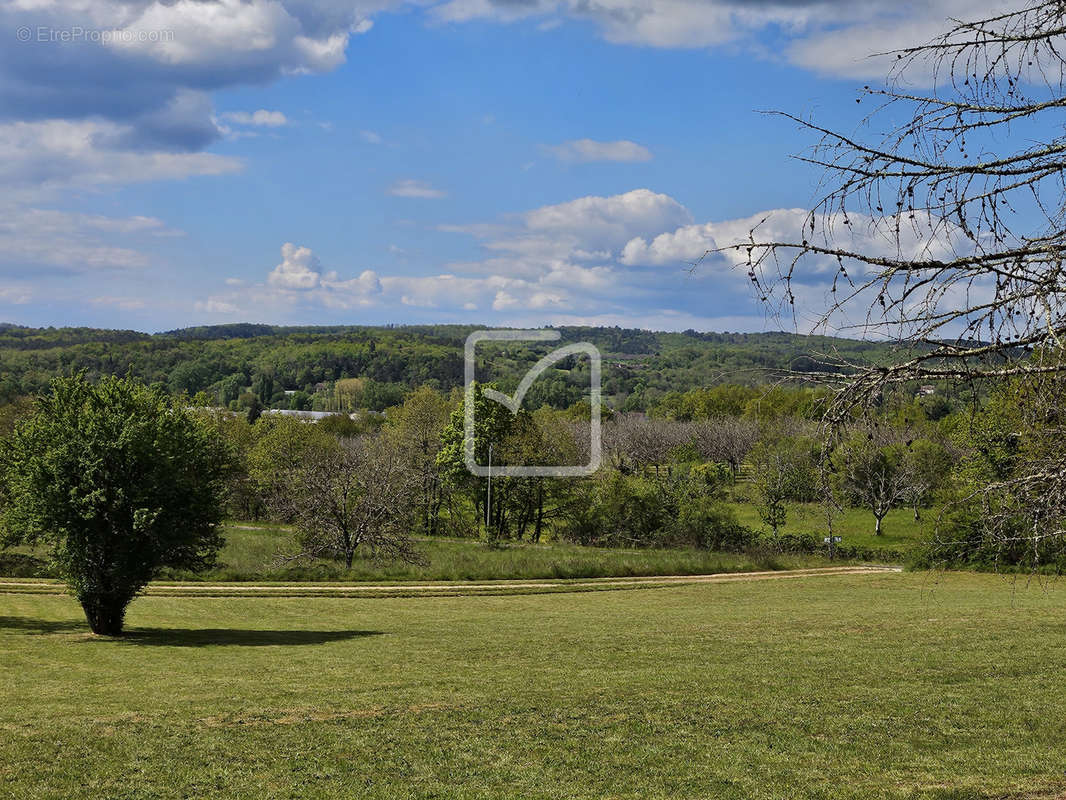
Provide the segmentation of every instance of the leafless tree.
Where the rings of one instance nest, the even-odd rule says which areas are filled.
[[[755,421],[740,417],[720,417],[690,423],[687,427],[687,433],[700,456],[708,460],[729,465],[735,481],[746,458],[759,439],[759,426]]]
[[[381,435],[345,440],[288,470],[285,477],[288,488],[275,496],[276,509],[295,524],[301,549],[296,557],[341,558],[349,569],[361,547],[375,560],[398,560],[417,563],[422,561],[409,534],[414,521],[415,501],[419,487],[416,473],[409,469]]]
[[[631,413],[618,415],[604,427],[604,446],[608,453],[608,458],[617,465],[638,468],[653,466],[658,476],[661,466],[669,462],[672,451],[686,441],[682,424],[666,420],[650,418],[642,414]]]
[[[759,451],[754,461],[754,475],[755,505],[761,520],[770,527],[776,536],[787,520],[787,502],[792,494],[792,487],[799,469],[788,450],[780,447],[767,447]]]
[[[875,519],[875,535],[880,536],[883,532],[883,520],[890,510],[899,504],[915,491],[917,479],[904,444],[898,440],[899,432],[882,426],[872,425],[853,433],[850,439],[846,440],[836,453],[836,471],[839,489],[854,504],[870,510]]]
[[[901,344],[899,358],[891,365],[841,364],[847,377],[825,417],[830,441],[895,385],[917,381],[961,382],[977,395],[989,385],[1013,381],[1025,387],[1023,417],[1039,417],[1040,424],[1018,434],[1061,442],[1062,425],[1046,418],[1066,397],[1063,352],[1066,333],[1066,143],[1061,116],[1066,105],[1066,2],[1034,2],[1016,10],[973,21],[949,21],[946,33],[933,40],[895,53],[896,65],[884,87],[866,87],[857,100],[873,107],[857,134],[833,130],[806,118],[784,115],[817,137],[817,144],[801,159],[825,170],[816,203],[791,237],[772,222],[754,227],[746,240],[716,251],[744,266],[760,297],[786,310],[811,301],[809,268],[835,270],[827,302],[814,327],[893,339]],[[1060,537],[1066,530],[1066,459],[1060,447],[1036,446],[1029,461],[1009,476],[973,489],[988,509],[983,522],[992,536]],[[911,89],[918,79],[930,82],[929,91]],[[1027,522],[1019,530],[1019,508]],[[840,378],[827,370],[824,379]]]

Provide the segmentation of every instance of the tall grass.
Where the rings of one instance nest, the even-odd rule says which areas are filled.
[[[283,527],[265,526],[256,530],[231,525],[226,531],[226,545],[219,556],[217,568],[201,573],[169,571],[164,579],[195,580],[279,581],[296,580],[397,581],[438,581],[588,578],[710,573],[786,567],[822,563],[819,559],[756,554],[748,555],[689,549],[607,549],[556,543],[539,544],[513,543],[494,548],[475,540],[426,538],[417,542],[424,564],[378,563],[364,556],[347,571],[341,562],[292,560],[286,557],[296,551],[293,532]]]

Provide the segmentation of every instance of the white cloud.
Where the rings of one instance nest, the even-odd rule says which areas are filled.
[[[927,2],[882,0],[790,0],[786,2],[739,0],[603,0],[449,0],[432,8],[431,14],[442,21],[455,22],[486,19],[509,23],[524,19],[540,19],[539,30],[555,28],[560,16],[595,24],[603,38],[612,43],[663,48],[706,48],[741,45],[760,56],[775,59],[782,55],[795,64],[823,73],[853,77],[883,77],[888,61],[867,58],[872,53],[926,41],[945,29],[948,18],[973,19],[1004,7],[995,0],[931,0]],[[769,52],[757,37],[766,32],[786,38],[785,49]]]
[[[409,198],[437,199],[446,197],[447,193],[434,187],[427,182],[413,179],[398,180],[388,188],[387,193],[393,196]]]
[[[262,109],[253,112],[243,111],[237,111],[225,112],[219,115],[221,119],[236,124],[261,127],[280,127],[288,124],[288,120],[282,112]]]
[[[644,162],[652,159],[652,153],[645,147],[629,140],[607,141],[597,141],[585,138],[565,142],[559,145],[546,148],[553,156],[562,161],[577,162],[611,161],[618,162]]]
[[[599,0],[595,4],[584,0],[532,0],[520,3],[495,0],[452,0],[432,9],[435,16],[450,21],[463,21],[486,18],[507,22],[529,17],[559,14],[595,23],[609,42],[645,45],[659,47],[708,47],[733,41],[749,30],[773,24],[794,29],[810,24],[817,19],[829,19],[830,5],[837,8],[837,18],[846,17],[847,5],[823,2],[801,3],[754,3],[741,0],[658,0],[653,3],[636,0]]]
[[[370,130],[362,130],[360,132],[360,136],[366,143],[378,145],[383,143],[383,138],[377,132]]]
[[[282,260],[267,275],[265,283],[250,283],[241,279],[227,278],[224,284],[239,290],[212,296],[196,303],[196,310],[214,313],[234,314],[262,310],[284,313],[297,309],[329,308],[334,309],[347,309],[373,305],[382,291],[382,282],[374,270],[365,270],[355,277],[342,280],[336,271],[324,271],[320,260],[309,247],[286,242],[281,247]]]
[[[241,309],[233,303],[223,299],[213,297],[203,301],[197,301],[194,305],[195,310],[202,311],[213,314],[231,314],[240,313]]]
[[[146,5],[126,23],[117,28],[109,46],[123,55],[133,55],[171,67],[209,67],[217,72],[263,70],[281,73],[321,72],[331,70],[343,63],[350,33],[356,24],[355,11],[313,31],[305,28],[301,17],[313,9],[275,0],[216,0],[208,4],[195,0],[177,0],[173,2],[153,2]]]
[[[52,267],[67,271],[87,271],[103,269],[140,269],[149,265],[150,258],[139,250],[115,244],[112,240],[115,236],[136,237],[168,237],[182,234],[169,228],[159,219],[141,216],[127,217],[111,217],[21,206],[17,204],[0,205],[0,262],[10,270],[36,271],[39,266]]]
[[[768,210],[745,218],[685,226],[659,235],[650,240],[637,237],[628,242],[623,249],[619,261],[630,266],[642,265],[655,266],[691,264],[704,256],[708,251],[721,249],[720,258],[732,265],[746,264],[747,255],[744,246],[749,240],[753,230],[756,241],[801,242],[810,237],[809,230],[805,232],[809,212],[800,208]],[[815,222],[819,238],[823,230],[831,231],[836,246],[847,250],[889,257],[900,255],[909,258],[948,258],[962,238],[954,227],[932,217],[900,220],[900,241],[896,241],[894,218],[878,219],[853,212],[845,218],[842,214],[820,215]],[[812,256],[805,260],[804,274],[835,273],[838,268],[835,258]]]
[[[214,154],[193,152],[166,152],[122,148],[121,142],[132,130],[131,126],[99,120],[68,121],[64,120],[48,120],[39,122],[19,122],[0,124],[0,185],[30,190],[30,194],[37,196],[52,194],[71,188],[183,178],[200,175],[220,175],[239,171],[243,165],[239,160]]]
[[[640,325],[673,330],[689,328],[741,330],[788,327],[794,318],[779,319],[753,296],[744,269],[745,253],[728,250],[705,260],[694,274],[680,268],[712,249],[744,241],[755,226],[759,236],[786,241],[801,235],[807,212],[800,209],[776,209],[740,219],[694,223],[688,210],[670,196],[642,189],[611,196],[590,196],[539,208],[495,222],[450,228],[480,239],[485,258],[436,268],[427,274],[379,274],[375,271],[326,271],[312,249],[285,242],[281,261],[264,280],[207,298],[197,309],[233,315],[274,311],[278,314],[313,313],[328,309],[378,309],[378,313],[404,319],[411,307],[443,319],[468,319],[471,312],[480,310],[492,317],[480,321],[507,324],[580,323]],[[811,257],[794,276],[795,324],[803,331],[815,329],[838,267],[834,259]],[[832,214],[817,221],[836,233],[839,243],[863,251],[890,254],[895,246],[867,218],[852,214],[848,225]],[[912,256],[923,251],[936,258],[951,253],[951,243],[922,230],[923,221],[916,219],[914,230],[904,236],[900,252]],[[728,316],[701,314],[704,304],[731,310]],[[847,315],[836,315],[834,324],[848,324]]]
[[[299,290],[313,289],[319,286],[321,278],[321,265],[319,260],[308,247],[298,247],[291,243],[284,243],[281,248],[282,260],[271,272],[268,277],[268,284],[282,289]]]
[[[936,0],[928,3],[902,3],[894,9],[888,5],[880,9],[868,9],[866,15],[855,15],[846,27],[830,26],[825,30],[818,30],[797,39],[787,48],[786,55],[792,63],[822,74],[858,78],[881,79],[895,66],[896,58],[892,55],[876,55],[930,41],[949,27],[948,19],[980,19],[1007,9],[1003,3],[986,0]],[[918,64],[906,71],[907,83],[928,85],[933,77],[927,65]]]
[[[590,249],[612,248],[624,245],[630,238],[669,230],[692,221],[691,215],[686,208],[669,196],[646,189],[637,189],[625,193],[608,197],[590,196],[563,203],[543,207],[527,213],[525,219],[526,227],[533,232],[553,235],[568,234],[579,240],[583,248]]]
[[[487,308],[509,313],[523,309],[564,311],[591,302],[601,306],[613,304],[620,295],[641,291],[614,264],[616,251],[636,236],[671,231],[692,221],[690,213],[673,198],[644,188],[612,196],[590,196],[535,209],[513,217],[512,221],[440,226],[442,230],[470,235],[480,239],[488,257],[479,260],[448,264],[453,273],[421,277],[382,276],[384,299],[398,296],[402,304],[433,308]]]

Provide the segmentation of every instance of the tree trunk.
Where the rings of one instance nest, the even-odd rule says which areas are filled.
[[[875,536],[882,536],[882,525],[883,515],[875,515],[876,522],[875,529]]]
[[[537,509],[535,523],[535,527],[532,541],[539,542],[541,537],[543,526],[544,504],[544,491],[542,482],[538,487],[538,492]]]
[[[79,598],[90,628],[94,634],[109,636],[121,636],[123,627],[125,610],[129,600],[109,595],[93,595]]]
[[[346,566],[347,570],[351,570],[357,545],[357,540],[353,540],[353,537],[346,535],[344,543],[344,551]]]

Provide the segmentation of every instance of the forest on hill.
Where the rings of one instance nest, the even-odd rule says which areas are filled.
[[[149,384],[162,384],[173,394],[186,394],[204,404],[241,408],[253,403],[263,407],[326,410],[383,409],[396,404],[412,389],[422,385],[447,392],[463,384],[463,343],[475,326],[445,325],[399,326],[318,326],[290,327],[256,324],[236,324],[189,328],[154,334],[133,331],[83,328],[34,328],[0,324],[0,404],[44,390],[53,377],[85,371],[89,378],[131,374]],[[811,372],[840,369],[843,363],[873,365],[899,355],[897,344],[785,333],[746,333],[658,332],[616,327],[560,327],[560,344],[589,341],[603,354],[603,398],[611,408],[646,412],[669,395],[726,384],[752,387],[778,380],[800,386]],[[588,392],[587,362],[562,362],[531,390],[529,405],[563,408],[581,400]],[[515,344],[494,353],[490,378],[513,386],[537,358],[537,347]]]

